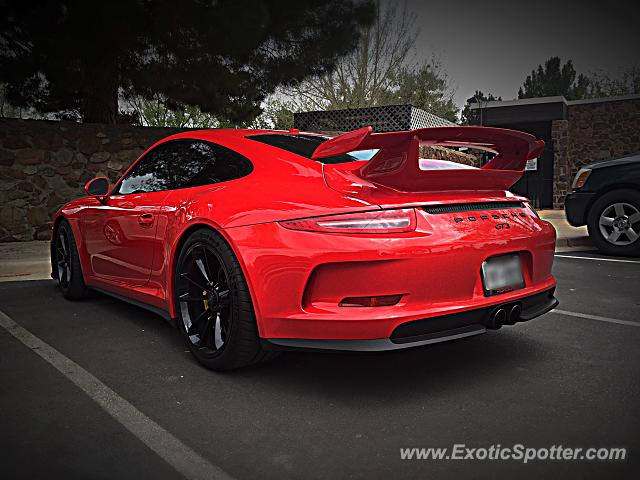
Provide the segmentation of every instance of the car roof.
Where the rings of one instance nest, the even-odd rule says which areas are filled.
[[[311,132],[304,132],[294,129],[286,130],[264,129],[204,129],[200,130],[189,130],[169,136],[165,140],[180,138],[184,138],[208,140],[212,140],[219,137],[230,137],[241,138],[253,135],[268,134],[287,134],[321,136],[325,136],[320,134]]]
[[[200,130],[188,130],[162,138],[152,145],[139,156],[141,158],[156,147],[167,142],[179,140],[197,140],[208,141],[230,149],[248,158],[253,162],[264,162],[264,156],[255,153],[264,149],[273,149],[279,151],[278,159],[286,158],[288,162],[318,163],[302,155],[248,138],[252,136],[265,135],[299,135],[319,137],[324,141],[332,137],[314,132],[301,132],[296,129],[285,130],[265,129],[202,129]]]
[[[197,140],[208,141],[230,149],[249,159],[253,164],[268,162],[273,165],[271,161],[275,158],[289,162],[318,164],[319,163],[292,152],[247,138],[254,135],[270,134],[283,135],[299,135],[316,136],[326,140],[329,136],[312,132],[301,132],[295,129],[286,130],[264,129],[197,129],[180,132],[160,139],[143,151],[138,160],[160,145],[169,142],[179,140]],[[274,149],[280,153],[276,157],[257,154],[256,152],[264,149]]]

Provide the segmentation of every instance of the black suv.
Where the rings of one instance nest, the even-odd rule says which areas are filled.
[[[600,161],[583,166],[576,174],[572,187],[573,191],[566,196],[565,209],[568,222],[574,226],[587,225],[591,239],[598,249],[606,253],[618,255],[640,255],[640,153],[612,160]]]

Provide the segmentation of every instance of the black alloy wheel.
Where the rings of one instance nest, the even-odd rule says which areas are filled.
[[[205,355],[214,355],[222,351],[231,331],[232,299],[228,276],[223,263],[215,251],[209,246],[203,243],[195,243],[188,248],[181,266],[176,287],[182,322],[190,343]]]
[[[56,253],[57,277],[61,288],[63,289],[68,288],[71,281],[71,265],[70,244],[67,230],[61,227],[58,231],[55,245]]]
[[[263,350],[259,337],[253,305],[249,289],[242,270],[234,253],[223,237],[210,228],[203,228],[193,232],[187,239],[181,249],[175,269],[173,294],[178,317],[178,327],[185,338],[189,349],[199,362],[208,368],[219,371],[230,370],[269,359],[276,356],[277,352]]]
[[[55,230],[53,241],[52,256],[52,263],[54,276],[57,280],[64,297],[70,300],[77,300],[87,296],[88,291],[85,285],[79,256],[76,244],[70,224],[66,220],[62,220]]]

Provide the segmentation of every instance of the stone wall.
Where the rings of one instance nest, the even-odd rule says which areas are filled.
[[[0,123],[0,241],[48,239],[51,214],[60,206],[73,198],[83,195],[83,188],[86,182],[95,176],[104,175],[112,182],[148,147],[161,138],[177,132],[177,129],[135,127],[124,125],[81,124],[70,122],[9,119],[1,118]]]
[[[571,183],[579,168],[588,163],[598,160],[615,158],[625,155],[640,152],[640,99],[626,99],[624,100],[595,102],[591,103],[570,103],[567,108],[567,121],[557,120],[552,123],[552,136],[554,140],[554,160],[555,164],[554,181],[554,207],[563,208],[564,196],[570,189]]]
[[[553,204],[555,208],[562,208],[564,202],[564,198],[570,187],[573,178],[569,162],[568,145],[569,147],[569,124],[567,120],[553,120],[551,127],[551,137],[553,142],[554,166]]]

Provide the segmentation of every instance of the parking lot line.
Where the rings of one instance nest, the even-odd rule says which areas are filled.
[[[564,315],[587,319],[594,320],[611,323],[631,326],[640,327],[640,322],[629,321],[594,315],[580,313],[562,310],[555,309],[551,312]]]
[[[563,258],[578,259],[594,260],[603,261],[623,263],[633,263],[640,264],[640,261],[621,259],[617,259],[597,257],[575,256],[569,255],[555,254],[555,257]]]
[[[142,442],[187,479],[222,479],[231,480],[232,478],[218,467],[210,463],[140,411],[93,375],[48,344],[22,327],[0,310],[0,325],[10,334],[50,364],[77,386],[111,416]]]

